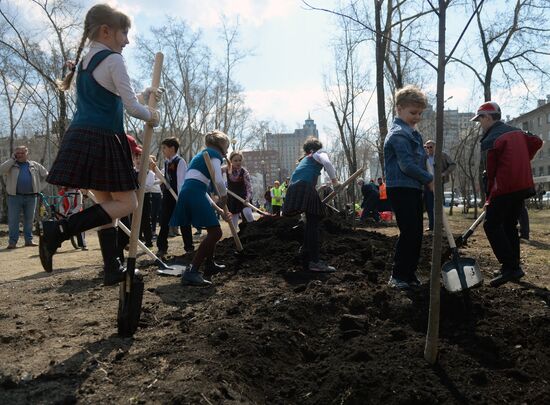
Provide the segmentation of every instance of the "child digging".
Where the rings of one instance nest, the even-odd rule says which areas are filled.
[[[207,235],[198,248],[190,266],[183,272],[181,281],[183,285],[202,286],[211,286],[211,282],[204,279],[199,270],[205,260],[207,272],[214,273],[223,270],[226,266],[215,264],[214,259],[215,244],[222,238],[222,231],[216,215],[216,210],[227,222],[231,221],[231,214],[225,215],[223,208],[227,202],[227,190],[222,178],[221,165],[230,143],[227,134],[216,130],[205,135],[205,145],[213,166],[215,179],[212,179],[203,156],[203,150],[191,160],[170,222],[170,226],[191,226],[206,229]],[[211,181],[216,181],[220,194],[217,206],[208,194],[208,187]]]
[[[340,187],[335,170],[327,154],[322,149],[322,143],[314,137],[308,137],[303,146],[304,155],[300,160],[298,166],[292,174],[283,207],[283,215],[288,216],[305,213],[306,219],[304,230],[304,240],[302,252],[309,271],[316,272],[335,272],[335,268],[320,260],[320,249],[319,232],[320,220],[324,214],[324,207],[315,187],[322,168],[324,168],[329,176],[334,187]]]
[[[125,63],[121,55],[122,50],[128,43],[128,32],[131,20],[124,14],[105,4],[92,6],[86,14],[83,33],[75,63],[69,63],[71,71],[59,86],[62,91],[69,89],[75,70],[78,69],[77,84],[76,111],[69,128],[64,135],[57,157],[47,178],[48,183],[66,187],[92,190],[99,203],[63,220],[43,222],[43,233],[40,237],[39,252],[41,263],[45,271],[52,272],[52,258],[63,241],[86,230],[99,227],[98,236],[104,264],[104,285],[113,285],[125,279],[124,270],[118,259],[117,236],[114,220],[130,214],[137,206],[137,182],[133,168],[130,150],[123,126],[123,106],[130,115],[144,121],[153,126],[158,126],[159,112],[139,104],[146,102],[151,94],[160,101],[162,90],[147,88],[140,97],[139,101],[131,87]],[[89,50],[81,60],[81,54],[88,39],[90,41]]]
[[[227,170],[227,188],[234,193],[249,203],[252,198],[252,186],[249,172],[242,166],[243,154],[238,151],[234,151],[230,154],[228,167],[224,168]],[[236,229],[238,229],[238,221],[240,216],[244,217],[241,229],[242,231],[247,222],[253,222],[254,218],[250,207],[245,205],[232,196],[228,196],[228,208],[232,216],[233,223]]]

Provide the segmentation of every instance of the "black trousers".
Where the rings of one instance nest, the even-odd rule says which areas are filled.
[[[423,234],[423,205],[422,190],[419,189],[400,187],[387,188],[387,194],[395,215],[400,234],[395,246],[392,275],[395,278],[404,281],[411,281],[415,274],[419,259]]]
[[[151,224],[152,234],[156,235],[156,232],[157,224],[159,221],[159,216],[162,198],[162,194],[160,193],[151,193]]]
[[[168,249],[168,244],[169,222],[176,204],[176,201],[170,193],[163,193],[161,205],[160,230],[157,239],[157,246],[159,250],[166,252]],[[181,226],[180,229],[184,244],[184,250],[191,253],[194,249],[193,244],[193,239],[191,225],[187,226]]]
[[[368,198],[363,200],[361,207],[363,208],[360,220],[365,221],[369,217],[373,218],[376,222],[380,222],[380,217],[378,209],[379,199],[377,195],[373,195],[368,197]]]
[[[142,213],[140,228],[140,240],[145,241],[146,244],[151,244],[152,239],[151,216],[151,193],[144,193],[144,199]]]
[[[525,239],[529,239],[530,232],[530,228],[528,211],[525,205],[525,199],[522,204],[522,207],[519,219],[520,232],[520,237]]]
[[[503,270],[514,270],[520,265],[520,243],[517,228],[517,224],[524,206],[524,201],[523,196],[510,194],[496,197],[492,199],[490,204],[486,207],[486,214],[483,226],[487,237],[494,253],[499,262],[503,265]]]
[[[306,222],[304,228],[304,253],[306,253],[309,260],[313,262],[318,262],[320,257],[320,248],[319,231],[320,221],[321,217],[316,215],[306,213]]]

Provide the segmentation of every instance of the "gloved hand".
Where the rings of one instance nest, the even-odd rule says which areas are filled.
[[[148,104],[150,95],[154,95],[155,99],[158,104],[162,99],[162,95],[164,94],[165,90],[164,88],[160,87],[159,88],[147,87],[142,93],[143,102],[144,104]]]
[[[338,180],[336,180],[332,182],[332,186],[334,191],[336,192],[340,192],[338,191],[342,190],[343,186]]]

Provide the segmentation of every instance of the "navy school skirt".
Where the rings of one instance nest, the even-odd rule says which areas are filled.
[[[283,215],[287,216],[291,216],[303,213],[320,216],[324,216],[325,213],[324,206],[314,186],[310,183],[303,181],[299,181],[292,184],[288,187],[282,210]]]
[[[125,134],[115,134],[111,131],[94,128],[71,128],[65,133],[56,158],[45,181],[51,184],[68,187],[113,192],[129,191],[138,189],[137,177],[133,167],[130,148]]]
[[[191,225],[196,228],[204,228],[220,226],[219,222],[216,215],[215,210],[206,196],[207,188],[206,184],[196,179],[186,179],[179,193],[177,202],[170,221],[170,226],[186,226]]]

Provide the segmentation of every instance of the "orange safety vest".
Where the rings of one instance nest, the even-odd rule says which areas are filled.
[[[387,198],[386,187],[385,183],[383,183],[379,185],[379,199],[382,200],[386,200]]]

